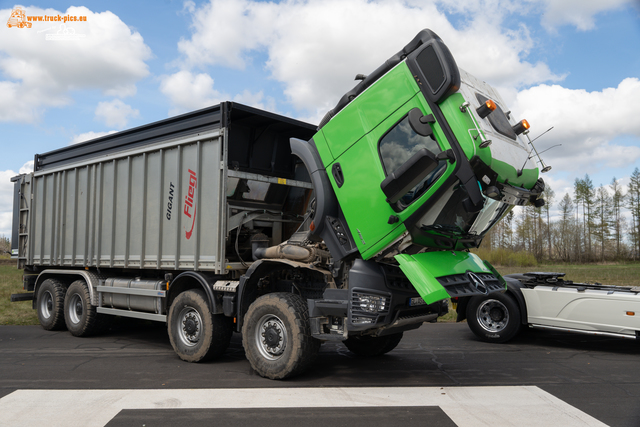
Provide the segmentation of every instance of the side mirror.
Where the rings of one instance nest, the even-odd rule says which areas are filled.
[[[408,118],[409,123],[414,132],[422,136],[429,136],[434,140],[433,131],[431,127],[431,123],[435,123],[436,121],[432,114],[427,115],[423,115],[421,110],[416,107],[409,111]]]
[[[396,170],[389,174],[385,180],[381,182],[381,189],[387,198],[387,202],[393,204],[434,170],[438,166],[438,161],[435,155],[424,147],[416,153]]]

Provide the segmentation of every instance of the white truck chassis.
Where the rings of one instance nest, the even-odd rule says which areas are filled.
[[[598,284],[576,283],[563,279],[565,273],[553,273],[534,272],[523,274],[504,276],[507,283],[507,290],[469,298],[458,302],[458,320],[467,319],[470,328],[480,339],[490,342],[505,342],[516,336],[523,326],[580,333],[635,339],[640,336],[640,287],[626,287]]]

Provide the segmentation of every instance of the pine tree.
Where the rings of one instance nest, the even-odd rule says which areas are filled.
[[[627,207],[631,213],[631,238],[633,247],[632,254],[633,259],[637,259],[640,252],[640,170],[636,167],[631,175],[630,180],[629,188],[626,199],[627,199]]]
[[[555,193],[551,187],[547,184],[544,191],[543,195],[545,202],[544,208],[542,208],[545,214],[546,218],[545,231],[547,243],[547,250],[548,258],[552,259],[551,231],[550,210],[554,203]]]
[[[594,200],[594,206],[593,210],[594,216],[594,229],[596,238],[600,243],[600,257],[601,261],[605,261],[605,253],[610,234],[610,228],[612,221],[612,198],[604,186],[600,186],[596,191],[596,196]]]
[[[567,192],[559,203],[558,207],[560,215],[559,224],[556,228],[558,232],[555,240],[556,250],[561,260],[567,262],[571,262],[571,251],[572,243],[576,236],[574,236],[573,227],[574,222],[573,213],[574,205],[570,195]]]
[[[624,218],[622,215],[621,210],[625,202],[625,195],[623,192],[618,180],[614,176],[610,185],[613,194],[612,199],[612,234],[615,244],[615,258],[619,260],[622,256],[622,241]]]

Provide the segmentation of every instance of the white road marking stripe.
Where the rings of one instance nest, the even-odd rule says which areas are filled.
[[[519,427],[549,425],[574,426],[607,426],[601,422],[537,387],[531,386],[505,386],[501,387],[449,387],[295,388],[204,389],[79,390],[18,390],[0,399],[0,424],[11,426],[29,426],[40,425],[73,427],[104,426],[123,409],[200,409],[233,408],[351,407],[438,406],[460,427],[488,426],[492,427],[511,426]]]

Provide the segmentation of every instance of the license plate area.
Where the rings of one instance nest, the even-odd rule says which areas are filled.
[[[414,297],[409,299],[409,306],[415,306],[426,305],[426,302],[421,298],[423,297]]]

